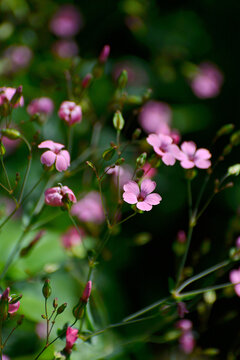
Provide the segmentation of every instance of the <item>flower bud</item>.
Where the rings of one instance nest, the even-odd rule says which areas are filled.
[[[234,146],[238,146],[240,143],[240,131],[236,131],[235,134],[234,132],[230,139],[230,143]]]
[[[146,152],[142,153],[136,160],[136,163],[137,167],[143,167],[146,162],[147,158],[147,153]]]
[[[87,165],[95,171],[96,171],[96,168],[94,164],[90,161],[86,161],[86,165]]]
[[[125,70],[123,70],[118,78],[118,88],[122,89],[126,87],[128,80],[128,72]]]
[[[113,120],[113,124],[116,130],[122,131],[121,130],[123,129],[124,125],[125,122],[121,113],[119,110],[117,110],[114,115]]]
[[[4,128],[6,129],[1,129],[1,134],[9,139],[14,140],[19,139],[21,136],[20,132],[18,130],[14,129],[10,128],[12,129],[6,128],[8,129]]]
[[[99,63],[104,64],[107,60],[109,56],[110,52],[110,47],[109,45],[105,45],[102,50],[100,54],[98,59]]]
[[[67,306],[67,303],[64,303],[58,307],[57,311],[57,315],[58,315],[64,312]]]
[[[135,140],[139,138],[141,134],[141,132],[142,132],[140,128],[138,128],[133,132],[132,136],[132,140]]]
[[[91,293],[92,287],[92,281],[88,281],[83,292],[81,299],[83,302],[87,303],[89,299]]]
[[[51,294],[51,290],[50,281],[49,279],[46,279],[43,286],[42,291],[43,295],[45,299],[48,299]]]
[[[92,74],[88,73],[83,79],[82,82],[82,88],[84,89],[88,88],[91,82],[93,77]]]
[[[125,159],[123,158],[118,159],[115,163],[115,165],[120,166],[118,165],[122,165],[125,161]]]
[[[73,316],[78,320],[82,318],[84,314],[84,305],[82,301],[80,301],[73,309]]]
[[[0,300],[0,323],[6,320],[8,316],[8,312],[9,304],[8,300],[9,296],[10,288],[8,287],[3,293]]]
[[[227,135],[228,134],[234,129],[235,125],[233,124],[227,124],[225,125],[218,130],[216,136],[218,138],[224,135]]]
[[[15,304],[19,301],[20,301],[22,297],[21,293],[20,295],[11,295],[11,301],[10,299],[9,304]]]
[[[6,150],[1,140],[0,143],[0,156],[3,156],[6,152]]]
[[[228,176],[233,175],[238,176],[240,173],[240,164],[236,164],[234,165],[230,167],[229,167],[227,172]]]
[[[223,156],[229,155],[231,153],[233,145],[231,144],[227,145],[223,150],[223,154],[222,152]]]
[[[53,307],[55,310],[58,306],[58,299],[56,298],[54,298],[53,303]]]

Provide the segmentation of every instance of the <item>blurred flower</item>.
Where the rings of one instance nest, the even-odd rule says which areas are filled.
[[[101,51],[98,59],[100,63],[104,64],[107,60],[110,54],[110,47],[109,45],[105,45]]]
[[[9,87],[1,87],[0,90],[0,106],[4,104],[6,102],[10,102],[13,97],[18,89]],[[20,106],[21,108],[24,104],[24,100],[23,96],[20,96],[19,101],[16,103],[15,103],[13,107],[16,108]]]
[[[240,236],[238,236],[238,238],[236,240],[236,247],[239,248],[240,248]]]
[[[85,235],[83,230],[81,229],[79,229],[79,233],[80,232],[82,236],[81,238],[75,227],[70,227],[67,231],[67,232],[62,235],[62,243],[64,247],[64,248],[69,249],[77,245],[82,243],[82,237]]]
[[[40,322],[39,324],[38,322],[35,329],[37,334],[40,339],[45,339],[47,330],[47,326],[46,322]]]
[[[18,147],[20,143],[20,139],[12,140],[6,137],[2,137],[2,142],[4,146],[6,149],[6,155],[8,155],[14,152],[17,147]]]
[[[155,182],[150,180],[151,179],[147,179],[143,180],[139,189],[139,186],[135,181],[130,181],[123,186],[124,191],[123,196],[124,201],[130,204],[136,204],[136,207],[140,210],[145,211],[149,211],[151,210],[153,205],[158,205],[162,199],[160,195],[156,193],[151,194],[153,190],[157,187]]]
[[[9,360],[11,359],[7,356],[3,354],[2,356],[2,360]]]
[[[12,315],[13,314],[17,312],[20,306],[20,301],[15,302],[17,303],[11,304],[10,305],[10,301],[13,299],[11,298],[13,297],[9,296],[10,290],[9,286],[1,295],[0,293],[0,300],[3,297],[8,298],[8,304],[9,302],[8,309],[8,313]]]
[[[155,168],[151,167],[152,166],[148,163],[145,163],[143,167],[142,166],[142,170],[144,170],[144,174],[143,177],[146,178],[150,178],[154,177],[157,173],[157,170]]]
[[[53,53],[60,57],[61,58],[71,58],[77,55],[79,51],[79,49],[77,44],[74,40],[60,39],[62,40],[57,40],[57,41],[53,43],[52,48]]]
[[[58,172],[65,171],[70,165],[70,155],[68,151],[66,150],[60,150],[65,147],[64,146],[64,145],[57,143],[54,142],[50,140],[45,140],[47,141],[44,141],[38,145],[38,148],[46,148],[50,149],[42,154],[41,159],[41,163],[47,166],[48,167],[50,167],[55,163],[56,168]]]
[[[172,114],[170,107],[166,103],[155,101],[149,101],[143,106],[141,111],[139,115],[139,123],[146,133],[154,133],[158,134],[161,133],[166,134],[166,132],[170,131],[170,126]]]
[[[119,166],[117,165],[113,168],[109,167],[104,170],[110,175],[113,175],[115,185],[117,186],[118,176],[119,174],[119,185],[121,189],[125,183],[132,179],[133,173],[133,171],[131,167],[129,166]]]
[[[37,113],[49,115],[53,112],[54,108],[54,104],[52,100],[50,98],[46,97],[40,97],[42,98],[37,98],[31,101],[27,108],[27,112],[32,116]]]
[[[182,167],[186,169],[189,169],[194,167],[195,166],[201,169],[206,169],[210,167],[211,166],[211,162],[209,159],[211,158],[211,154],[207,149],[201,148],[197,150],[196,145],[194,142],[190,141],[188,142],[183,142],[181,146],[182,153],[181,154],[179,159]]]
[[[187,332],[182,332],[184,333],[180,336],[179,341],[180,347],[185,354],[189,354],[192,353],[193,350],[195,345],[195,340],[192,332],[190,331],[185,331]]]
[[[17,46],[13,45],[8,48],[7,49],[4,53],[4,56],[8,59],[7,66],[7,71],[10,70],[8,71],[14,72],[27,67],[29,64],[33,56],[32,51],[28,46],[22,45]]]
[[[78,338],[78,330],[71,327],[68,327],[66,333],[66,345],[64,349],[68,354],[71,353],[72,348],[74,344],[77,340]]]
[[[183,320],[179,320],[176,324],[176,326],[177,328],[182,330],[183,331],[188,331],[192,329],[192,321],[191,321],[187,319],[181,319]]]
[[[82,118],[82,111],[81,106],[77,105],[75,102],[71,101],[64,101],[61,105],[58,112],[59,117],[62,119],[70,126],[78,122],[81,122]]]
[[[177,241],[180,243],[185,243],[187,239],[187,238],[186,234],[184,230],[179,230],[177,234]]]
[[[146,139],[149,144],[153,146],[154,151],[161,157],[165,165],[174,165],[177,159],[179,160],[181,155],[181,151],[180,150],[176,144],[173,144],[173,139],[169,136],[161,134],[150,134]]]
[[[87,222],[93,222],[99,224],[103,222],[105,218],[103,209],[100,195],[99,193],[95,191],[91,191],[80,200],[72,207],[71,212],[74,215],[78,217],[80,221]]]
[[[234,289],[237,295],[240,297],[240,267],[237,271],[237,269],[231,271],[229,276],[231,283],[236,284],[234,287]]]
[[[143,86],[147,84],[148,82],[148,76],[145,70],[144,69],[137,61],[125,60],[126,61],[121,61],[115,64],[113,70],[113,77],[116,82],[123,70],[126,70],[128,75],[128,84],[134,86]]]
[[[87,303],[89,299],[91,293],[92,287],[92,281],[88,281],[83,292],[81,299],[83,302]]]
[[[193,78],[190,83],[192,90],[196,96],[203,99],[206,98],[210,98],[215,97],[219,94],[223,81],[223,75],[220,71],[214,64],[208,63],[203,63],[199,65],[198,72]]]
[[[65,186],[58,187],[55,187],[47,189],[45,192],[45,203],[48,205],[55,207],[60,207],[65,206],[66,202],[76,203],[76,198],[72,190]]]
[[[185,314],[189,313],[189,311],[188,311],[186,306],[184,302],[178,302],[177,305],[177,309],[179,317],[182,318],[186,315]]]
[[[82,16],[78,9],[73,5],[71,5],[67,4],[60,7],[56,13],[53,16],[50,22],[50,30],[57,36],[66,38],[69,37],[75,36],[79,31],[83,24]]]

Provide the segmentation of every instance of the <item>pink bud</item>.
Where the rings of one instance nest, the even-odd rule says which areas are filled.
[[[89,73],[83,78],[82,82],[82,86],[84,89],[88,87],[91,81],[93,76],[91,76],[93,75]]]
[[[76,198],[72,190],[70,189],[66,186],[61,186],[63,187],[58,187],[50,188],[45,191],[45,203],[50,206],[57,207],[61,207],[66,205],[66,202],[76,203]]]
[[[69,354],[70,353],[71,353],[72,348],[74,344],[77,340],[78,336],[78,330],[70,327],[68,327],[66,333],[66,345],[64,350]]]
[[[195,345],[195,340],[193,335],[191,331],[186,331],[188,332],[184,332],[179,339],[179,343],[181,348],[185,354],[189,354],[192,353],[193,350]]]
[[[110,52],[110,47],[109,45],[105,45],[102,50],[100,54],[98,59],[100,63],[104,64],[107,60],[109,56]]]
[[[72,101],[64,101],[61,105],[58,112],[59,117],[62,119],[70,126],[78,122],[81,122],[82,120],[82,111],[81,106]]]
[[[88,281],[83,292],[83,294],[81,298],[82,301],[84,302],[88,302],[91,292],[92,286],[92,281]]]

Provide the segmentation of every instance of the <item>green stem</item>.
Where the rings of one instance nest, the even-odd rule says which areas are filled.
[[[19,205],[21,202],[24,190],[29,174],[32,160],[32,150],[30,145],[27,139],[22,135],[21,136],[22,140],[24,141],[27,146],[29,151],[28,160],[27,168],[25,174],[23,181],[22,187],[21,188],[19,197],[18,202]]]
[[[2,360],[3,351],[1,350],[3,350],[2,339],[2,321],[0,324],[0,360]]]
[[[67,145],[68,143],[67,148],[68,150],[71,155],[72,145],[73,135],[72,126],[68,126],[68,132]]]
[[[6,168],[5,167],[3,159],[3,156],[0,156],[1,162],[3,169],[7,182],[8,186],[10,191],[12,191],[11,185],[9,179]]]
[[[193,291],[182,293],[176,296],[180,299],[185,298],[191,296],[197,295],[210,291],[214,291],[218,290],[232,286],[234,286],[237,284],[229,283],[224,283],[226,284],[215,285],[217,286],[212,286],[208,287]]]
[[[130,215],[126,218],[119,222],[114,225],[114,226],[119,225],[125,222],[136,215],[137,213],[138,212],[134,212],[134,213]]]
[[[109,221],[108,213],[105,207],[104,201],[102,193],[102,187],[101,182],[99,178],[96,179],[98,179],[99,191],[101,199],[101,201],[103,209],[105,216],[105,217],[107,224],[108,228],[111,228],[110,219]]]
[[[48,345],[49,341],[49,322],[47,308],[47,298],[45,298],[45,314],[47,322],[47,332],[46,341],[46,345]]]
[[[179,293],[186,287],[192,283],[211,273],[216,271],[230,264],[231,262],[230,260],[226,260],[222,262],[213,266],[192,277],[187,280],[181,284],[181,286],[176,289],[176,292]]]

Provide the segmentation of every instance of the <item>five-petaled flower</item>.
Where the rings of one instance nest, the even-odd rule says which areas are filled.
[[[211,154],[207,149],[201,148],[197,150],[196,145],[194,142],[190,141],[188,142],[183,142],[181,146],[181,150],[179,161],[180,159],[180,163],[183,168],[188,169],[195,167],[195,166],[201,169],[206,169],[210,167],[211,166],[211,162],[209,159],[211,158]]]
[[[140,210],[145,211],[149,211],[151,210],[153,205],[158,205],[162,199],[160,195],[156,193],[152,193],[156,187],[156,183],[155,182],[150,180],[151,179],[144,179],[141,184],[139,188],[139,186],[136,182],[132,181],[127,182],[123,187],[124,191],[123,196],[124,201],[130,204],[136,204],[136,207]]]
[[[58,186],[60,187],[55,187],[47,189],[45,192],[45,203],[48,205],[55,207],[64,207],[68,202],[72,203],[76,203],[76,198],[72,190],[70,189],[66,186]]]
[[[161,134],[150,134],[147,138],[147,142],[151,145],[152,145],[155,152],[161,157],[163,162],[167,165],[174,165],[176,161],[176,159],[180,159],[181,152],[177,145],[173,144],[173,140],[170,136]]]
[[[72,101],[64,101],[61,105],[58,112],[59,117],[62,119],[70,126],[78,122],[81,122],[82,118],[82,111],[81,106]]]
[[[73,346],[76,341],[77,341],[78,337],[78,329],[75,329],[71,327],[68,327],[66,333],[66,345],[64,349],[66,353],[70,354]]]
[[[58,172],[65,171],[70,165],[70,155],[68,151],[66,150],[61,150],[65,147],[62,144],[53,142],[52,140],[47,140],[45,141],[44,141],[38,145],[38,148],[48,148],[49,150],[43,153],[41,157],[41,163],[47,166],[47,167],[51,167],[54,163],[56,168]]]

